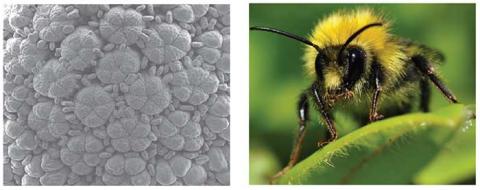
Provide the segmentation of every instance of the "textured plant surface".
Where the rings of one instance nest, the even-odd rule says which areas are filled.
[[[471,119],[475,108],[467,107],[460,105],[453,105],[433,113],[418,113],[395,117],[370,124],[359,129],[326,146],[305,159],[276,181],[280,184],[404,184],[408,183],[427,184],[444,184],[461,182],[468,179],[475,174],[475,119]]]
[[[230,151],[229,117],[230,87],[229,56],[230,52],[229,5],[6,5],[4,16],[4,185],[229,185]]]

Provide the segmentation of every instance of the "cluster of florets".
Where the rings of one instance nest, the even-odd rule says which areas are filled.
[[[5,12],[4,29],[4,181],[5,185],[229,185],[229,110],[230,86],[229,57],[230,52],[229,5],[8,5]]]

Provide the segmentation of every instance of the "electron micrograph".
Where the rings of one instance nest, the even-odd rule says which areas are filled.
[[[186,5],[24,5],[5,5],[3,25],[4,41],[4,75],[3,108],[4,112],[3,173],[4,185],[230,185],[230,5],[210,5],[204,4]]]

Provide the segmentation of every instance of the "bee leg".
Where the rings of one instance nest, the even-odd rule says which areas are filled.
[[[384,117],[383,115],[378,113],[377,111],[378,107],[378,100],[381,90],[382,89],[376,89],[374,93],[369,114],[369,122],[373,122],[382,119]]]
[[[420,98],[420,109],[424,112],[428,112],[429,110],[429,106],[431,94],[431,91],[429,81],[428,83],[427,79],[424,79],[420,81],[420,87],[421,91]]]
[[[380,67],[378,64],[374,64],[372,65],[373,75],[373,82],[375,90],[374,93],[371,104],[371,106],[369,114],[369,122],[373,122],[379,120],[383,118],[383,115],[382,115],[377,112],[378,108],[378,102],[380,94],[382,90],[382,88],[381,84],[383,79],[382,74],[381,70],[380,72]]]
[[[293,148],[290,157],[288,164],[282,170],[272,177],[271,182],[272,183],[274,179],[275,179],[281,176],[298,162],[298,159],[300,155],[302,146],[306,132],[306,125],[309,120],[309,107],[307,94],[305,92],[300,95],[300,96],[297,109],[299,121],[298,130],[298,134]]]
[[[442,93],[451,103],[458,103],[457,99],[453,94],[445,85],[434,72],[434,68],[432,66],[425,57],[419,55],[415,55],[411,59],[415,65],[418,70],[430,79],[430,80]]]
[[[326,140],[319,141],[317,144],[318,147],[322,147],[335,140],[338,138],[337,131],[333,122],[331,114],[328,110],[324,100],[321,96],[320,94],[320,90],[317,84],[315,83],[314,83],[311,88],[311,92],[313,96],[313,98],[317,106],[316,107],[323,117],[326,125],[329,132],[330,138]]]

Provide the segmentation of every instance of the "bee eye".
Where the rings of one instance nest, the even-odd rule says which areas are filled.
[[[318,53],[315,60],[315,71],[317,75],[317,77],[321,80],[323,77],[323,64],[325,64],[326,60],[326,56],[322,53]]]
[[[346,72],[344,76],[344,87],[348,89],[352,88],[352,87],[356,81],[360,78],[364,71],[364,67],[366,59],[366,55],[365,51],[357,47],[352,47],[347,50],[347,52],[348,56],[343,64],[346,64]]]
[[[350,48],[348,51],[348,61],[349,67],[354,66],[352,67],[358,66],[362,66],[363,68],[363,64],[364,62],[366,57],[365,52],[361,49],[357,48],[353,47],[355,48]]]

